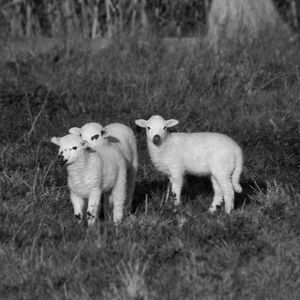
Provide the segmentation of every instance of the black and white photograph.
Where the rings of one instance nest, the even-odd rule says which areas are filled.
[[[7,300],[230,300],[300,300],[300,0],[0,0],[0,299]]]

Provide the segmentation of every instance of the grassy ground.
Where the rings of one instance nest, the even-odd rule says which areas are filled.
[[[94,56],[76,51],[66,60],[60,52],[34,57],[23,57],[0,62],[1,107],[0,144],[0,299],[300,299],[300,198],[299,175],[300,59],[299,55],[300,45],[296,42],[277,42],[265,40],[252,47],[214,55],[202,46],[194,51],[180,50],[170,53],[154,37],[139,43],[133,40],[122,41]],[[135,213],[127,216],[117,230],[108,219],[91,230],[75,222],[66,184],[66,172],[55,163],[57,148],[48,141],[52,136],[65,136],[69,127],[78,126],[92,120],[99,121],[103,124],[119,121],[129,125],[135,130],[138,141],[140,164],[134,201]],[[212,200],[212,190],[208,180],[189,177],[186,181],[182,206],[174,213],[171,202],[165,203],[167,179],[157,173],[151,164],[147,152],[144,132],[134,126],[134,119],[148,117],[153,114],[160,114],[167,118],[176,118],[180,120],[178,131],[218,131],[231,135],[242,147],[245,154],[245,166],[242,181],[244,193],[236,197],[236,209],[229,217],[221,212],[213,216],[206,212]]]

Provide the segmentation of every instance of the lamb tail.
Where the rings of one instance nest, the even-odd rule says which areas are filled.
[[[241,173],[242,173],[243,165],[243,155],[241,151],[238,151],[236,154],[236,165],[234,171],[232,175],[232,182],[234,189],[236,193],[240,193],[242,192],[242,188],[239,182]]]

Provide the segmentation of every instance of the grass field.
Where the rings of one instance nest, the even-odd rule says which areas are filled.
[[[150,37],[141,42],[131,39],[116,42],[95,56],[76,49],[67,60],[60,51],[38,56],[18,57],[13,60],[0,62],[0,105],[1,109],[0,142],[0,299],[300,299],[300,187],[299,183],[300,145],[300,59],[298,42],[278,41],[266,38],[255,45],[215,55],[203,45],[193,50],[179,49],[170,53],[157,39]],[[48,141],[53,136],[63,136],[71,126],[79,126],[92,120],[107,124],[111,122],[122,122],[134,128],[138,141],[140,163],[134,200],[135,212],[128,215],[117,229],[108,218],[89,231],[85,225],[78,225],[74,219],[66,182],[66,173],[56,162],[57,148]],[[171,201],[166,203],[167,180],[155,170],[149,159],[144,132],[134,125],[134,119],[150,117],[153,113],[180,120],[177,131],[217,131],[230,135],[242,146],[245,156],[245,166],[242,179],[244,194],[236,196],[236,208],[230,216],[220,212],[213,216],[206,212],[212,200],[212,189],[208,180],[190,177],[186,180],[181,207],[175,213]]]

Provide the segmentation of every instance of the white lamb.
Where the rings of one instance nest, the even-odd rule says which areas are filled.
[[[95,151],[87,150],[87,142],[82,140],[78,135],[70,134],[63,137],[53,137],[50,141],[59,146],[58,160],[67,166],[68,178],[68,185],[76,219],[81,222],[83,217],[84,199],[88,199],[87,216],[89,227],[95,223],[101,203],[101,197],[102,193],[108,193],[110,203],[113,204],[113,219],[114,223],[118,223],[122,220],[124,203],[126,194],[126,163],[124,158],[117,150],[113,149],[104,150],[100,153]]]
[[[134,192],[136,176],[138,165],[138,159],[136,139],[132,129],[125,125],[120,123],[112,123],[104,127],[98,123],[92,122],[84,125],[81,128],[75,127],[69,129],[69,133],[80,135],[82,139],[87,141],[90,148],[101,152],[104,146],[111,146],[119,150],[123,155],[126,161],[127,171],[127,204],[130,210],[132,198]]]
[[[135,121],[138,126],[146,128],[148,148],[152,162],[159,171],[169,176],[172,188],[172,194],[175,198],[175,205],[179,205],[183,181],[183,177],[185,173],[197,175],[209,175],[212,182],[214,193],[214,198],[212,204],[209,209],[210,212],[214,212],[224,199],[226,212],[230,213],[234,207],[234,190],[238,193],[242,191],[239,181],[243,166],[243,157],[242,150],[236,142],[224,134],[208,132],[184,133],[169,133],[167,129],[180,123],[175,119],[165,120],[160,116],[156,115],[147,120],[140,119]]]

